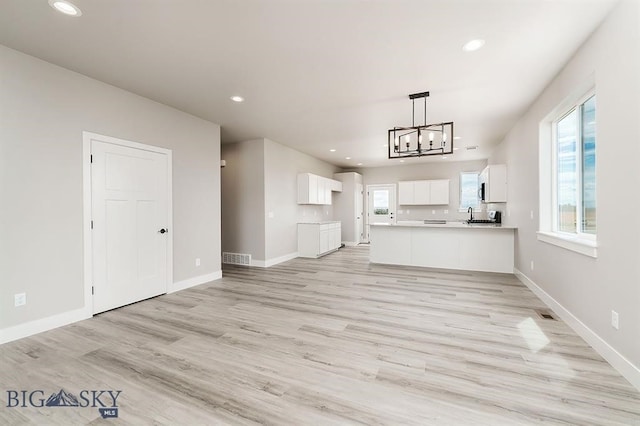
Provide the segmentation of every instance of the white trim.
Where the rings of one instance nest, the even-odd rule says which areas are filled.
[[[359,242],[348,241],[344,241],[342,242],[345,246],[350,247],[356,246],[360,244]]]
[[[167,291],[167,294],[173,293],[206,283],[217,280],[222,278],[222,270],[199,276],[194,277],[184,280],[176,282],[170,285]]]
[[[256,260],[252,257],[250,266],[255,267],[267,268],[275,265],[281,263],[288,261],[295,258],[299,256],[298,252],[295,252],[275,258],[266,260],[267,261]]]
[[[537,239],[543,242],[561,247],[590,257],[597,258],[597,244],[594,240],[579,238],[581,237],[566,236],[555,233],[543,231],[537,231]]]
[[[6,343],[31,336],[40,333],[93,317],[92,312],[85,308],[81,308],[44,318],[27,322],[22,324],[0,330],[0,344]]]
[[[516,268],[514,268],[514,273],[521,282],[526,286],[564,321],[570,327],[590,345],[611,365],[626,379],[636,388],[640,391],[640,369],[627,359],[557,301],[528,277]]]
[[[170,231],[167,241],[167,278],[166,287],[168,293],[173,279],[173,228],[172,183],[172,154],[171,150],[90,132],[82,131],[83,143],[83,231],[84,297],[84,309],[93,314],[94,310],[93,305],[92,285],[93,277],[91,224],[92,210],[91,161],[91,141],[95,139],[101,142],[133,148],[167,155],[167,178],[168,182],[167,217],[168,227]]]

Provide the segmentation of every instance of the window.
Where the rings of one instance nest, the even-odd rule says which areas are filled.
[[[480,203],[478,195],[479,183],[479,173],[475,172],[462,172],[460,175],[460,211],[467,211],[470,206],[475,209],[480,206]]]
[[[596,235],[596,211],[595,150],[596,100],[595,95],[591,95],[587,99],[573,107],[570,111],[554,122],[555,184],[555,197],[554,201],[555,211],[554,231],[563,233],[592,235]]]
[[[373,209],[374,215],[385,215],[389,214],[389,194],[388,190],[373,190]]]
[[[572,102],[566,102],[549,115],[540,125],[540,229],[537,239],[597,258],[596,234],[597,230],[596,213],[596,96],[593,89],[583,96],[574,97]]]

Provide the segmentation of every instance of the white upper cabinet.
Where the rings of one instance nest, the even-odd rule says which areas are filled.
[[[298,204],[332,205],[331,191],[342,191],[342,183],[338,181],[309,173],[303,173],[298,175]]]
[[[408,205],[413,204],[414,198],[414,182],[404,182],[400,181],[399,184],[398,197],[398,201],[399,205]]]
[[[481,173],[479,177],[479,183],[480,185],[484,184],[484,198],[481,202],[488,203],[500,203],[507,202],[507,174],[506,165],[488,165]]]
[[[443,180],[430,180],[430,204],[435,205],[449,205],[449,193],[450,195],[449,187],[450,183],[448,179]]]
[[[441,180],[403,181],[399,182],[398,195],[398,205],[449,205],[449,179],[443,179]]]

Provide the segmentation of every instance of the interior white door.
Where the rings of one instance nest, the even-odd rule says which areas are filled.
[[[365,242],[364,227],[364,192],[362,184],[356,184],[356,216],[356,242]]]
[[[384,184],[382,185],[367,185],[367,196],[368,200],[367,207],[367,241],[369,241],[370,229],[370,225],[373,223],[386,223],[390,224],[395,223],[396,195],[396,184]]]
[[[168,155],[125,146],[92,140],[91,144],[92,166],[91,170],[92,198],[92,257],[93,303],[94,313],[98,313],[151,297],[166,293],[169,279],[167,264],[169,260],[167,253],[169,234],[169,209]]]

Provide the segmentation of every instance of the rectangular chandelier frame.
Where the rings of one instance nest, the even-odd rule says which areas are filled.
[[[398,127],[388,130],[388,159],[396,158],[417,157],[435,155],[453,154],[453,140],[454,122],[445,122],[433,124],[426,124],[426,99],[431,94],[427,91],[425,92],[415,93],[408,96],[412,103],[412,127]],[[415,125],[415,99],[424,99],[424,121],[422,125]]]
[[[438,155],[453,154],[453,142],[454,122],[441,123],[417,126],[405,127],[398,127],[388,130],[388,159],[411,157],[418,157],[432,155]]]

